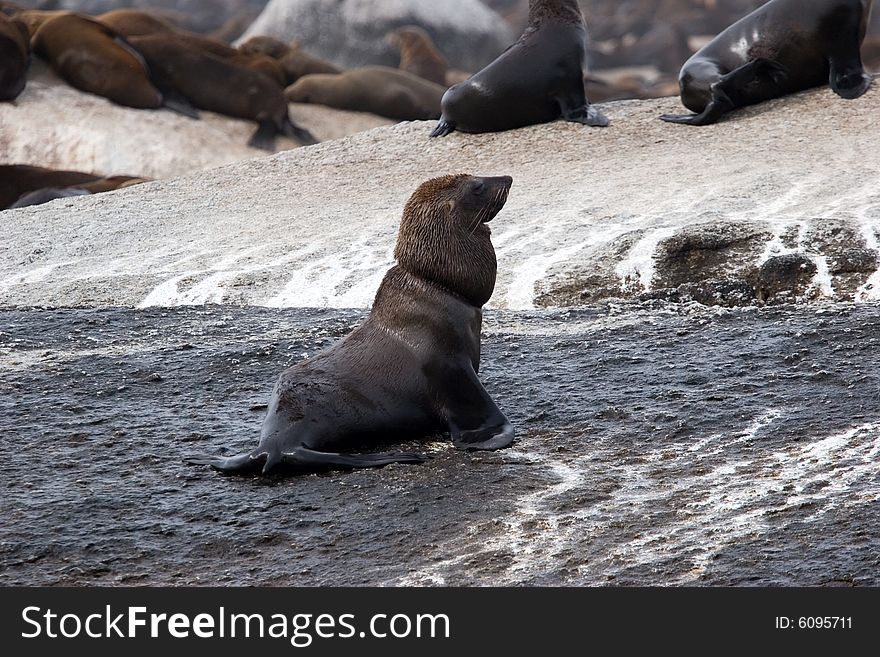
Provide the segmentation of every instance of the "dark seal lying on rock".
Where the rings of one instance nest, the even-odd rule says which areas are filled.
[[[456,130],[473,133],[502,131],[562,119],[592,126],[608,126],[609,120],[590,105],[586,97],[584,81],[587,33],[585,22],[576,0],[530,0],[528,26],[518,41],[486,67],[464,82],[453,86],[444,95],[442,101],[442,117],[430,136],[444,136]]]
[[[733,110],[828,83],[836,94],[847,99],[857,98],[866,92],[872,81],[863,68],[860,52],[873,0],[772,0],[727,28],[685,62],[679,80],[682,103],[696,115],[662,115],[664,121],[694,125],[710,125]]]
[[[234,457],[190,458],[189,463],[205,464],[230,473],[289,471],[298,472],[375,467],[397,462],[417,464],[424,456],[408,453],[337,453],[405,436],[412,438],[448,431],[457,448],[491,450],[508,446],[514,438],[514,429],[494,403],[478,378],[482,308],[494,290],[497,267],[488,225],[505,204],[512,181],[510,177],[485,178],[457,175],[428,180],[417,189],[404,208],[395,254],[398,264],[388,271],[378,291],[370,314],[358,328],[327,350],[282,372],[272,395],[257,449]]]

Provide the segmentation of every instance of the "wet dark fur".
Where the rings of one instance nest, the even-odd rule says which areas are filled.
[[[499,449],[512,443],[514,430],[492,401],[477,377],[480,354],[481,307],[492,294],[496,276],[496,261],[487,223],[503,208],[511,182],[510,178],[477,178],[457,174],[424,182],[406,204],[395,251],[398,264],[390,269],[382,281],[369,316],[353,332],[327,350],[284,371],[275,386],[256,450],[238,456],[187,459],[192,463],[209,465],[229,473],[305,472],[382,466],[394,462],[417,463],[426,459],[419,454],[393,453],[354,454],[350,450],[403,437],[412,439],[449,431],[456,446],[467,449]]]
[[[860,46],[865,36],[872,0],[772,0],[722,32],[684,63],[679,80],[682,104],[696,114],[690,115],[665,115],[661,118],[669,122],[696,125],[712,124],[733,110],[828,83],[839,96],[850,99],[862,96],[870,84],[870,77],[865,73],[860,56]]]
[[[445,136],[455,130],[474,133],[502,131],[562,119],[594,126],[607,126],[609,120],[588,103],[584,86],[587,34],[585,23],[576,0],[530,0],[529,23],[519,40],[486,67],[463,82],[450,87],[442,98],[442,115],[431,137]]]

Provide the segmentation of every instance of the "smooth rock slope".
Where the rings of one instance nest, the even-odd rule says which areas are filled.
[[[658,120],[660,113],[681,110],[677,98],[614,103],[603,107],[614,123],[605,130],[561,122],[504,133],[428,139],[432,123],[408,123],[376,129],[339,140],[103,195],[55,202],[38,208],[8,211],[1,215],[6,239],[0,246],[0,305],[96,306],[227,303],[285,307],[298,306],[367,307],[389,264],[403,204],[419,183],[433,176],[462,171],[488,175],[511,174],[515,181],[506,207],[492,224],[499,261],[499,281],[490,305],[506,309],[576,305],[611,297],[653,297],[727,305],[745,305],[796,300],[877,300],[880,296],[878,237],[880,233],[880,137],[874,128],[880,107],[880,88],[877,84],[861,99],[846,102],[824,88],[750,108],[712,127],[671,126]]]

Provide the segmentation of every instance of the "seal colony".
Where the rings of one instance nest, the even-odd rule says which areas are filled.
[[[693,125],[707,125],[715,122],[725,114],[736,109],[828,83],[836,94],[845,99],[853,99],[865,94],[871,83],[871,77],[866,74],[861,60],[860,47],[865,37],[873,0],[772,0],[730,26],[687,60],[680,73],[681,101],[694,115],[662,115],[663,121]]]
[[[515,431],[478,379],[482,309],[494,290],[497,266],[488,223],[502,210],[513,180],[508,176],[488,178],[459,174],[432,179],[421,184],[405,205],[395,250],[397,264],[385,274],[368,318],[348,336],[318,355],[282,371],[271,397],[257,449],[234,457],[201,457],[188,459],[189,463],[208,465],[227,473],[311,472],[325,470],[379,467],[391,463],[420,463],[426,457],[410,453],[349,453],[353,448],[406,436],[410,438],[448,432],[457,448],[493,451],[510,445]]]

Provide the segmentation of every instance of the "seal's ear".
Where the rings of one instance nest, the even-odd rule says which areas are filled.
[[[455,200],[453,199],[448,199],[445,204],[447,208],[447,210],[451,213],[455,208]]]

